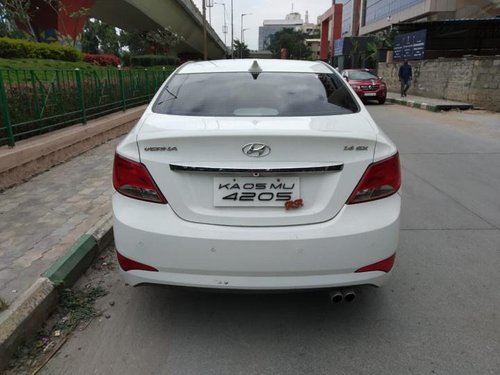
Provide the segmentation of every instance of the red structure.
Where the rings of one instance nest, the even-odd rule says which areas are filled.
[[[342,26],[342,16],[343,4],[335,4],[333,0],[332,7],[325,12],[320,18],[321,28],[320,53],[320,59],[326,61],[331,61],[333,58],[333,49],[334,41],[341,38]]]
[[[56,42],[77,47],[81,47],[81,37],[88,15],[88,10],[95,4],[95,0],[60,0],[57,2],[52,2],[50,6],[47,1],[41,0],[32,0],[30,10],[32,15],[31,24],[39,41],[51,43]],[[22,29],[27,30],[27,25],[19,25]]]
[[[288,57],[288,50],[285,48],[281,48],[280,51],[280,59],[287,59]]]

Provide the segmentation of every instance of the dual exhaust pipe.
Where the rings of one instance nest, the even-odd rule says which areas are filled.
[[[329,296],[330,300],[333,304],[338,304],[342,302],[343,301],[348,302],[352,302],[356,298],[356,294],[353,289],[350,289],[346,290],[333,290],[329,292]]]

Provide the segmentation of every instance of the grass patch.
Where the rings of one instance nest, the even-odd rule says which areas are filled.
[[[11,361],[5,375],[11,375],[30,374],[37,373],[60,348],[68,338],[70,333],[79,326],[90,322],[93,318],[102,315],[95,308],[95,303],[97,299],[109,293],[103,288],[98,286],[79,289],[66,289],[61,292],[59,300],[59,305],[56,311],[43,326],[34,339],[31,339],[19,348]]]
[[[95,71],[104,73],[106,72],[106,68],[87,63],[82,61],[78,62],[73,62],[45,59],[26,59],[22,58],[18,59],[8,59],[0,58],[0,70],[5,83],[6,84],[13,82],[31,82],[30,73],[28,70],[32,70],[36,72],[37,78],[45,81],[49,81],[53,79],[54,75],[53,71],[58,70],[73,70],[77,68],[83,71]],[[111,67],[112,70],[117,68]]]
[[[46,70],[59,69],[57,70],[73,69],[78,68],[82,70],[93,70],[114,69],[118,69],[113,66],[100,66],[82,61],[74,62],[45,59],[34,59],[24,58],[12,59],[0,58],[0,70],[5,69],[11,69]],[[147,69],[160,70],[164,67],[169,70],[173,70],[176,66],[172,65],[156,65],[154,66],[149,66]],[[144,69],[144,67],[129,67],[132,69]]]
[[[14,59],[10,59],[0,58],[0,69],[31,69],[35,70],[56,69],[73,69],[77,68],[82,69],[101,69],[103,68],[92,64],[81,61],[77,62],[72,62],[56,60],[44,59],[30,59],[26,58]]]
[[[82,71],[93,72],[97,72],[99,77],[105,77],[108,70],[118,70],[118,68],[111,66],[100,66],[82,61],[78,62],[73,62],[45,59],[30,59],[26,58],[10,59],[0,58],[0,71],[6,84],[13,82],[31,82],[30,74],[28,70],[32,70],[36,72],[37,79],[44,81],[50,81],[55,77],[54,70],[64,71],[73,70],[77,68]],[[146,70],[162,70],[164,69],[171,73],[176,67],[172,65],[164,66],[150,66]],[[139,70],[143,71],[145,67],[125,67],[124,70]]]
[[[106,295],[108,293],[103,287],[93,287],[91,288],[78,290],[66,289],[62,291],[60,299],[59,312],[67,319],[63,319],[55,324],[55,329],[63,330],[68,329],[72,330],[81,323],[89,320],[98,315],[98,314],[94,306],[95,301],[99,298]]]
[[[8,308],[8,304],[0,297],[0,312],[1,312],[7,309]]]

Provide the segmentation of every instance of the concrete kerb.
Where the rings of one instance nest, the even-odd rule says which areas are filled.
[[[437,112],[441,110],[440,109],[437,105],[434,105],[426,103],[421,103],[410,100],[395,98],[388,97],[387,100],[389,102],[402,105],[409,106],[409,107],[421,109],[433,112]]]
[[[52,311],[56,308],[58,301],[58,289],[70,287],[88,267],[99,253],[113,241],[112,222],[112,217],[111,213],[101,219],[96,225],[80,238],[24,293],[6,310],[0,314],[0,372],[6,368],[10,359],[19,345],[37,331],[43,324]]]

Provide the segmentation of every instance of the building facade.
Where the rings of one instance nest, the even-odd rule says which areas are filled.
[[[380,31],[389,28],[394,24],[402,22],[410,22],[433,21],[449,19],[474,18],[494,17],[500,15],[500,5],[498,0],[337,0],[334,3],[343,5],[342,18],[342,37],[351,36],[360,36]]]
[[[268,50],[268,47],[270,40],[271,35],[286,28],[292,28],[295,30],[301,30],[304,23],[301,17],[300,13],[295,12],[286,15],[285,19],[275,20],[263,20],[263,26],[259,27],[259,50]]]
[[[303,20],[300,13],[294,12],[286,15],[285,19],[273,20],[263,20],[263,26],[259,27],[259,51],[268,50],[271,35],[286,28],[291,28],[297,31],[301,31],[313,37],[319,35],[319,25],[316,23],[310,23],[309,18],[308,11],[305,12],[305,20]]]
[[[341,32],[342,24],[343,4],[336,3],[334,0],[332,2],[332,6],[319,17],[320,31],[320,59],[324,61],[330,61],[333,57],[333,49],[335,40],[342,38]]]
[[[311,38],[305,40],[306,44],[311,50],[312,51],[311,58],[313,60],[319,60],[320,58],[320,44],[321,40],[318,38]]]
[[[336,3],[343,3],[342,28],[342,36],[353,36],[364,35],[372,33],[388,28],[393,24],[403,22],[436,21],[448,19],[475,18],[495,17],[500,15],[500,4],[498,0],[340,0]]]
[[[422,29],[428,31],[425,47],[425,56],[432,58],[443,56],[452,57],[468,53],[488,55],[495,54],[497,49],[496,29],[490,29],[483,27],[486,20],[500,20],[500,0],[333,0],[331,9],[327,11],[323,17],[321,40],[322,49],[321,58],[326,59],[335,65],[343,65],[347,67],[361,67],[369,54],[373,55],[373,51],[368,51],[368,45],[364,49],[359,46],[361,38],[356,43],[357,48],[346,52],[345,48],[347,39],[370,36],[378,32],[395,28],[399,33],[406,28],[412,28],[407,32],[416,32]],[[360,62],[355,58],[364,53],[365,57]],[[332,35],[333,31],[341,28],[340,34]],[[472,21],[472,25],[461,25],[466,21]],[[407,54],[409,47],[404,47]],[[474,40],[470,40],[475,32]],[[340,13],[340,20],[336,17]]]

